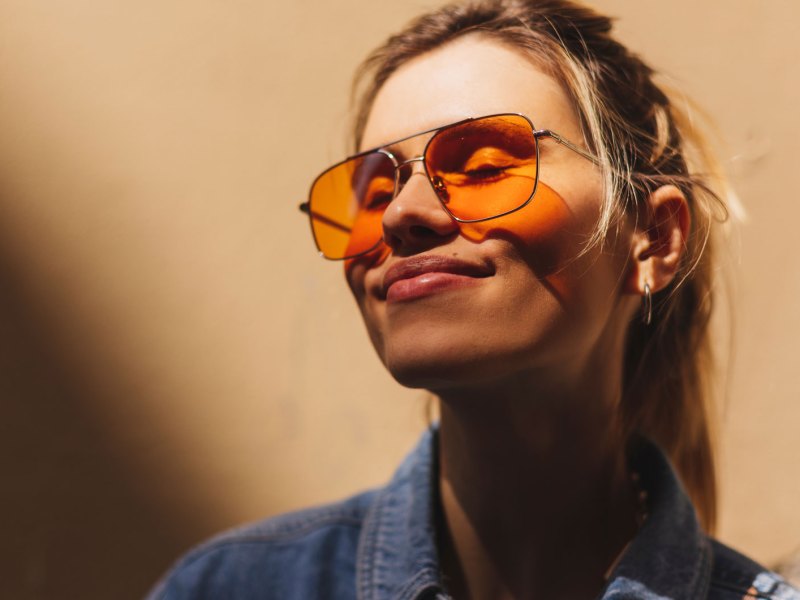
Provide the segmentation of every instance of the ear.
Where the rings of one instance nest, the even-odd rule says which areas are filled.
[[[652,291],[656,292],[666,287],[676,275],[685,249],[690,227],[690,216],[688,202],[684,194],[675,185],[664,185],[655,190],[646,198],[643,219],[634,232],[631,253],[631,267],[626,286],[628,293],[643,295],[646,282]]]

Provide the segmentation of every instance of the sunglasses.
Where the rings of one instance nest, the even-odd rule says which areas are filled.
[[[500,217],[524,208],[534,197],[538,183],[539,161],[539,139],[548,137],[597,164],[598,158],[550,130],[536,130],[528,118],[519,114],[507,113],[467,119],[411,135],[391,143],[356,154],[323,171],[312,183],[308,201],[299,206],[309,217],[313,237],[318,250],[325,258],[333,260],[349,259],[368,253],[378,247],[383,238],[382,217],[389,203],[397,196],[408,179],[414,163],[421,162],[427,179],[445,211],[458,223],[473,223]],[[405,159],[392,147],[417,137],[432,134],[420,156]]]

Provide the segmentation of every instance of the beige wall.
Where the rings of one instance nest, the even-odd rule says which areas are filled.
[[[19,598],[137,598],[181,550],[220,528],[303,505],[337,498],[386,479],[424,425],[424,394],[394,385],[374,357],[337,265],[317,258],[298,206],[312,175],[343,154],[348,79],[359,58],[397,25],[433,2],[353,0],[284,3],[163,0],[159,2],[3,0],[0,5],[0,462],[3,478],[0,490],[0,596]],[[770,562],[800,544],[800,472],[797,445],[800,410],[796,339],[800,339],[800,262],[796,259],[798,99],[800,85],[797,1],[597,0],[596,5],[620,17],[621,34],[715,115],[727,145],[723,156],[750,217],[733,237],[735,350],[722,442],[722,539]]]

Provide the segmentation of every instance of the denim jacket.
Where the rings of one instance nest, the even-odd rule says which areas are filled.
[[[440,575],[435,536],[437,463],[436,452],[438,433],[435,426],[428,430],[385,487],[357,495],[340,502],[279,516],[220,535],[185,555],[150,594],[149,600],[252,599],[299,600],[322,599],[397,600],[449,600]],[[692,506],[666,457],[655,445],[643,440],[629,458],[632,468],[640,474],[641,484],[648,494],[648,517],[618,563],[599,598],[603,600],[800,600],[800,593],[775,574],[702,533]]]

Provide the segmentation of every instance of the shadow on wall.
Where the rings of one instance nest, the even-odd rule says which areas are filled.
[[[0,497],[0,531],[4,532],[0,552],[0,597],[18,599],[114,599],[140,598],[175,556],[198,538],[198,531],[210,532],[215,526],[197,522],[191,517],[157,506],[136,474],[127,472],[119,450],[89,410],[90,402],[102,402],[101,392],[71,373],[63,349],[57,352],[37,307],[25,294],[25,266],[8,262],[9,249],[0,245],[0,382],[2,398],[0,405],[0,471],[4,475]]]

